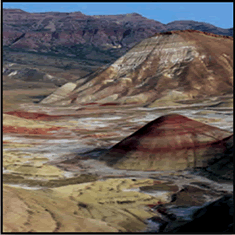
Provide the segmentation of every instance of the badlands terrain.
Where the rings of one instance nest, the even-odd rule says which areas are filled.
[[[115,232],[198,233],[209,232],[233,233],[233,63],[233,37],[219,35],[193,30],[182,30],[155,34],[139,42],[114,62],[97,68],[97,64],[92,64],[95,73],[84,73],[83,69],[68,68],[61,70],[61,81],[49,76],[51,57],[44,61],[45,67],[41,64],[41,68],[45,69],[44,74],[34,66],[25,64],[33,58],[15,53],[25,61],[23,73],[19,73],[17,69],[3,75],[3,232]],[[5,60],[5,69],[22,68],[17,63]],[[7,59],[14,55],[9,49],[4,52]],[[40,63],[43,63],[43,56],[35,53]],[[85,60],[83,68],[87,65]]]
[[[142,16],[136,13],[117,15],[95,15],[91,16],[78,12],[65,13],[57,12],[31,13],[18,9],[3,9],[3,56],[3,66],[5,75],[10,75],[11,78],[32,81],[38,81],[51,82],[58,86],[62,85],[69,81],[74,81],[100,69],[111,64],[133,47],[137,43],[160,32],[166,32],[172,30],[198,30],[219,35],[229,36],[233,36],[233,28],[225,29],[203,22],[191,21],[175,21],[165,24]]]

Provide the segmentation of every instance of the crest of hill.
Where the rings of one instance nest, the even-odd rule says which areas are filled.
[[[4,9],[3,9],[5,13],[25,13],[29,14],[29,13],[20,9],[6,8]]]
[[[137,170],[183,170],[187,168],[203,167],[207,167],[213,163],[218,159],[222,158],[226,153],[227,149],[231,147],[229,143],[226,143],[230,140],[231,133],[188,118],[182,115],[174,114],[169,114],[158,118],[149,123],[114,146],[103,156],[99,159],[106,161],[110,165],[116,168],[124,169]]]
[[[223,36],[192,30],[185,30],[181,31],[172,31],[163,33],[159,33],[142,41],[133,47],[124,55],[117,60],[109,67],[97,74],[91,79],[88,77],[84,79],[84,83],[78,85],[66,98],[71,99],[76,98],[75,103],[79,104],[93,102],[99,103],[114,102],[118,104],[131,104],[146,105],[150,107],[167,106],[177,106],[179,100],[190,100],[199,98],[203,98],[234,93],[233,92],[233,37]]]
[[[232,36],[220,35],[208,32],[201,31],[199,30],[188,29],[186,30],[175,30],[164,32],[157,33],[150,37],[150,38],[153,37],[160,35],[169,35],[173,34],[188,33],[196,33],[209,36],[220,38],[224,38],[233,40],[233,37]]]

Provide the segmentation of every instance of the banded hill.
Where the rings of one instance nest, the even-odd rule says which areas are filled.
[[[135,170],[156,170],[160,171],[177,170],[183,170],[187,168],[192,168],[201,167],[205,168],[214,164],[227,155],[232,143],[232,135],[230,132],[222,130],[188,118],[182,115],[176,114],[169,114],[160,117],[150,122],[146,125],[114,146],[104,155],[100,157],[100,160],[106,161],[110,165],[116,168]],[[209,170],[219,174],[224,174],[224,172],[215,172],[218,165]],[[226,160],[222,160],[227,164]]]
[[[56,91],[56,98],[53,94],[42,101],[41,103],[61,103],[63,99],[67,105],[72,102],[77,104],[96,103],[103,104],[109,102],[113,102],[117,104],[127,104],[134,103],[142,106],[146,105],[150,107],[170,105],[177,105],[177,101],[225,95],[233,93],[233,37],[223,36],[192,30],[185,30],[181,31],[174,31],[163,33],[159,33],[153,36],[143,40],[131,49],[107,68],[77,81],[77,84],[66,84],[64,88],[59,88],[64,91],[59,95],[60,91]]]

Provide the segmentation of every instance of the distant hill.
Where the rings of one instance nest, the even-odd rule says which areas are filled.
[[[203,31],[221,35],[233,36],[233,29],[223,29],[206,23],[193,21],[175,21],[168,24],[163,24],[157,21],[148,19],[136,13],[117,15],[103,15],[89,16],[80,12],[64,13],[57,12],[35,13],[29,13],[19,9],[3,9],[3,46],[7,48],[32,52],[36,52],[75,57],[78,59],[96,61],[103,64],[114,62],[119,57],[123,55],[132,47],[144,39],[149,37],[157,33],[172,30],[176,30],[191,29]]]

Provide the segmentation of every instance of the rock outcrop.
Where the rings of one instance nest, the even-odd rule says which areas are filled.
[[[108,100],[122,104],[128,104],[133,103],[141,105],[147,105],[151,107],[160,106],[174,105],[181,100],[200,98],[204,98],[210,96],[216,96],[231,93],[233,92],[233,37],[220,36],[193,30],[186,30],[184,31],[178,31],[161,33],[144,40],[134,47],[109,67],[92,79],[88,79],[85,83],[77,86],[72,93],[71,99],[77,97],[75,102],[79,104],[93,102],[105,102]]]
[[[230,147],[228,140],[230,139],[231,133],[202,123],[177,114],[167,114],[169,115],[162,116],[149,123],[111,148],[106,154],[100,157],[100,160],[106,161],[108,165],[121,169],[142,170],[183,170],[187,168],[206,167],[212,164],[218,159],[223,158]]]

